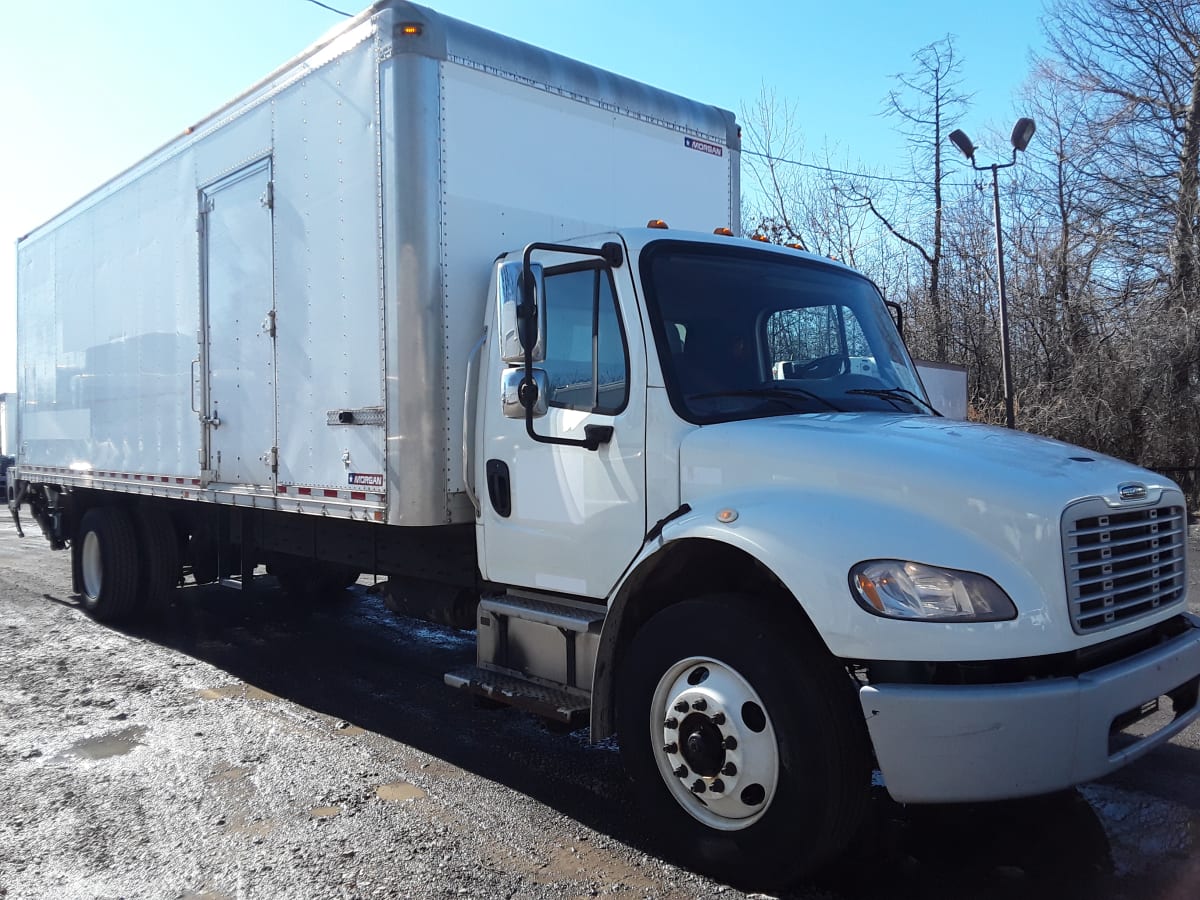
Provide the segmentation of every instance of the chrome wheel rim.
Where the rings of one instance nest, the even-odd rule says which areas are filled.
[[[779,782],[779,750],[775,732],[766,708],[753,686],[732,667],[711,658],[693,657],[678,662],[665,672],[654,691],[651,707],[650,737],[660,773],[675,801],[693,817],[710,828],[726,831],[742,830],[754,824],[768,811]]]
[[[102,587],[103,571],[100,543],[99,539],[95,532],[90,531],[85,535],[81,556],[81,570],[85,594],[90,599],[95,600],[99,598]]]

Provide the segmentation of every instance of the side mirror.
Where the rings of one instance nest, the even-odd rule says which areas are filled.
[[[521,419],[526,418],[526,405],[524,401],[528,396],[527,386],[524,395],[522,389],[525,384],[525,368],[511,368],[505,370],[501,378],[503,415],[508,418]],[[536,392],[536,396],[533,401],[533,416],[537,418],[545,415],[548,410],[549,382],[546,373],[543,369],[535,368],[532,372],[533,387]]]
[[[541,362],[544,358],[544,316],[539,314],[536,318],[536,336],[533,335],[533,323],[518,316],[518,307],[522,304],[523,270],[522,261],[503,261],[497,264],[497,302],[500,320],[501,357],[504,362],[511,365],[524,365],[526,341],[532,339],[532,362]],[[540,309],[544,294],[543,268],[540,264],[531,263],[530,268],[534,281],[534,299]]]

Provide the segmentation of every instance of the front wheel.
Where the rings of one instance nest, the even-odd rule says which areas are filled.
[[[845,848],[861,824],[869,796],[870,760],[861,711],[846,672],[810,632],[787,618],[771,615],[756,598],[742,595],[715,595],[678,604],[659,612],[636,634],[619,681],[617,718],[622,757],[658,830],[688,866],[737,883],[767,887],[784,884],[815,870]]]

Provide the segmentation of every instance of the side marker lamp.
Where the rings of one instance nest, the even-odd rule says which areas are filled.
[[[1016,619],[1017,611],[1011,599],[994,581],[980,574],[900,560],[869,560],[854,566],[848,575],[852,594],[863,610],[882,617],[937,622],[992,622]]]

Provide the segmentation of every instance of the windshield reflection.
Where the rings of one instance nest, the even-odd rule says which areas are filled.
[[[704,243],[657,241],[641,252],[641,272],[664,375],[674,409],[685,419],[700,424],[756,417],[842,411],[881,411],[928,414],[932,411],[907,353],[875,287],[867,279],[847,269],[807,257]]]

